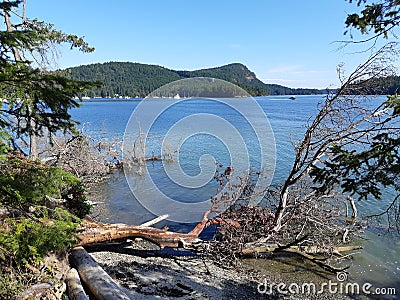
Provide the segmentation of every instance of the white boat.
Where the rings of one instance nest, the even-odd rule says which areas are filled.
[[[181,98],[178,92],[174,97],[174,99],[180,99]]]

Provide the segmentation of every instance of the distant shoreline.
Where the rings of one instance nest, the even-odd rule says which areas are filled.
[[[128,97],[120,98],[108,98],[94,97],[92,98],[88,97],[86,98],[82,98],[81,102],[138,102],[144,99],[159,100],[161,101],[166,100],[170,100],[175,99],[172,97],[158,97],[150,98],[142,97],[138,97],[126,98]],[[311,94],[309,95],[277,95],[257,96],[241,97],[231,98],[231,97],[225,99],[237,99],[254,98],[257,99],[263,98],[267,98],[272,97],[265,100],[295,100],[290,98],[294,96],[298,97],[319,96],[325,96],[322,94]],[[221,97],[193,97],[183,98],[182,96],[181,100],[194,99],[218,99]],[[220,99],[224,99],[226,98],[222,98]]]

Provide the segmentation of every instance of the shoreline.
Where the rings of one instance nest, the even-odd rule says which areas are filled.
[[[244,271],[218,266],[209,258],[191,254],[190,252],[170,249],[159,250],[158,247],[142,239],[137,239],[115,246],[88,249],[89,253],[99,264],[124,290],[131,299],[219,299],[257,299],[258,295],[256,282],[249,281]]]
[[[353,299],[346,295],[340,294],[331,294],[326,291],[321,294],[292,294],[288,292],[285,294],[277,292],[276,287],[279,283],[300,285],[309,282],[314,282],[317,286],[328,279],[337,278],[334,274],[323,272],[301,260],[284,260],[284,262],[274,259],[263,258],[247,260],[243,260],[243,264],[237,268],[230,268],[219,265],[210,258],[196,255],[184,250],[165,249],[161,250],[156,246],[142,239],[135,240],[109,246],[91,247],[87,249],[90,254],[109,275],[120,285],[131,299],[180,299],[184,300],[197,299],[306,299],[337,299]],[[265,282],[274,287],[263,293],[259,293],[259,284]],[[259,264],[262,260],[263,265],[267,263],[269,267],[257,268],[255,263]],[[356,299],[368,299],[362,295]]]

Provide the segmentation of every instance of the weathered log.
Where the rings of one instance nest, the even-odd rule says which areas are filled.
[[[75,268],[71,268],[67,274],[66,281],[69,299],[74,300],[89,300],[89,298],[86,294],[84,290],[78,273],[76,269]]]
[[[78,245],[81,246],[95,243],[104,242],[126,238],[131,238],[140,237],[156,244],[162,248],[167,247],[177,248],[182,247],[187,243],[189,244],[198,242],[198,234],[191,233],[179,233],[171,232],[160,229],[149,227],[137,226],[122,224],[104,224],[99,222],[95,222],[86,218],[83,223],[83,231],[77,234],[79,240]]]
[[[271,252],[275,252],[281,248],[281,246],[274,244],[266,244],[268,245],[258,246],[259,247],[252,246],[246,247],[242,250],[242,254],[247,255],[266,253]],[[329,252],[330,250],[315,246],[307,246],[303,247],[295,246],[291,246],[281,251],[293,252],[294,251],[299,251],[303,253],[312,254],[320,254]],[[331,249],[332,253],[336,253],[345,252],[362,249],[362,246],[338,246]]]
[[[314,263],[324,269],[328,271],[333,273],[342,272],[347,269],[349,268],[349,266],[341,268],[334,267],[320,259],[311,255],[301,251],[297,249],[292,249],[289,248],[284,250],[284,252],[287,252],[294,253],[303,257]]]
[[[239,226],[236,221],[222,219],[217,217],[212,219],[207,218],[209,212],[205,212],[202,221],[198,223],[192,231],[188,233],[177,233],[149,227],[138,226],[134,226],[123,224],[105,224],[86,218],[83,224],[84,230],[77,235],[80,239],[79,245],[86,245],[115,240],[138,237],[148,240],[156,244],[162,248],[167,247],[175,248],[182,247],[188,249],[195,249],[202,242],[198,237],[203,230],[208,226],[212,224],[220,224],[223,222],[228,222],[234,226]],[[265,244],[261,246],[257,246],[252,244],[248,244],[243,247],[241,254],[245,256],[252,255],[259,253],[274,252],[288,252],[297,254],[332,272],[337,272],[345,269],[336,268],[323,262],[318,258],[309,254],[319,254],[331,252],[340,255],[340,252],[344,252],[354,250],[361,249],[361,246],[346,246],[336,247],[332,249],[326,249],[315,246],[300,246],[291,244],[284,246],[273,244]]]
[[[208,219],[208,215],[212,212],[209,210],[204,213],[202,220],[201,220],[190,233],[178,233],[150,227],[146,227],[166,216],[162,216],[138,226],[123,224],[107,224],[95,221],[88,217],[85,218],[81,225],[82,226],[81,231],[77,236],[79,240],[78,246],[82,246],[87,245],[104,242],[108,242],[125,238],[142,238],[154,243],[161,248],[167,247],[176,248],[188,246],[190,249],[192,245],[196,245],[201,241],[198,237],[204,229],[213,224],[229,223],[233,226],[237,227],[239,226],[238,222],[230,220],[224,220],[218,217],[210,219]]]
[[[325,249],[320,247],[314,246],[310,246],[302,247],[297,246],[283,247],[276,244],[271,244],[258,247],[249,247],[242,250],[242,255],[252,255],[260,253],[275,252],[287,252],[295,254],[307,259],[312,262],[326,270],[333,273],[341,272],[347,269],[349,267],[339,268],[335,267],[312,255],[313,254],[319,254],[328,253],[329,249]],[[340,254],[340,252],[346,252],[359,249],[362,249],[362,246],[338,246],[330,250],[333,254]]]
[[[154,243],[162,248],[167,247],[176,248],[183,247],[187,244],[196,244],[201,241],[198,238],[199,234],[208,226],[217,222],[212,219],[208,220],[206,216],[200,221],[192,231],[188,233],[178,233],[150,227],[143,226],[143,224],[138,226],[134,225],[120,224],[107,224],[95,221],[86,216],[81,226],[81,231],[77,236],[79,240],[78,246],[88,245],[96,243],[105,242],[127,238],[132,238],[139,237]]]
[[[71,250],[70,257],[71,264],[77,269],[79,275],[82,280],[90,290],[94,296],[98,300],[129,300],[129,298],[113,280],[82,247],[76,247]]]

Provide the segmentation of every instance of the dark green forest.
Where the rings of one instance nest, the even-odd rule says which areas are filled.
[[[387,76],[389,77],[373,78],[368,80],[356,82],[356,83],[350,86],[348,93],[355,94],[355,95],[359,94],[382,95],[392,95],[399,94],[400,90],[400,76]]]
[[[86,81],[100,81],[102,85],[87,91],[83,96],[108,98],[106,97],[144,97],[165,84],[181,79],[197,77],[209,77],[221,79],[232,83],[242,88],[253,96],[270,95],[297,95],[320,94],[324,92],[316,89],[294,89],[275,84],[266,84],[255,77],[257,76],[244,65],[239,63],[234,63],[219,67],[192,71],[181,71],[171,70],[160,66],[126,62],[108,62],[80,66],[67,69],[72,79]]]

